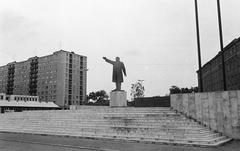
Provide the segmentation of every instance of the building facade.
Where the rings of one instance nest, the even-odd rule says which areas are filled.
[[[235,39],[224,48],[224,60],[225,66],[226,82],[227,90],[240,90],[240,37],[237,39]],[[221,60],[221,52],[219,52],[216,56],[204,65],[203,65],[202,69],[203,87],[203,92],[217,91],[221,91],[224,90],[223,85],[222,63]],[[197,70],[198,76],[198,86],[199,84],[199,73]]]
[[[70,104],[71,105],[80,105],[86,98],[87,74],[87,57],[70,52],[62,50],[58,51],[53,53],[53,54],[41,57],[32,57],[25,61],[19,62],[13,62],[1,67],[0,68],[0,93],[5,93],[9,95],[26,95],[39,96],[39,100],[47,102],[53,102],[62,107],[68,108]]]

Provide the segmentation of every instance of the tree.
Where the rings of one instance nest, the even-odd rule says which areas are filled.
[[[134,84],[131,85],[131,94],[130,94],[132,97],[132,99],[133,101],[135,97],[136,98],[144,97],[144,93],[145,89],[142,83],[142,81],[138,80],[140,81],[138,81]]]
[[[184,88],[180,88],[176,86],[170,86],[172,87],[168,90],[170,90],[170,94],[186,93],[197,93],[198,91],[198,87]]]
[[[107,91],[101,90],[99,91],[98,91],[94,94],[96,94],[96,100],[99,101],[104,100],[108,100],[109,97],[106,92]]]
[[[109,99],[108,99],[109,97],[106,92],[107,91],[101,90],[100,91],[92,92],[91,91],[87,97],[87,102],[84,104],[89,105],[105,105],[109,103]],[[89,102],[89,100],[93,100],[95,102],[93,103],[94,102]]]
[[[94,92],[90,92],[88,96],[87,97],[88,102],[91,98],[91,100],[95,100],[96,102],[97,98],[96,93]]]
[[[181,89],[179,87],[175,86],[170,86],[172,87],[168,90],[170,90],[170,94],[174,94],[181,93]]]

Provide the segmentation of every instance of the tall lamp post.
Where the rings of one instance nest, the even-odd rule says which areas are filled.
[[[227,90],[226,83],[226,78],[225,69],[224,54],[223,42],[222,29],[221,17],[220,2],[221,1],[217,0],[217,6],[218,14],[219,30],[220,43],[221,53],[222,70],[223,80],[223,88],[225,92]]]
[[[203,83],[202,76],[201,61],[201,56],[200,41],[199,28],[198,13],[198,7],[197,0],[195,0],[195,9],[196,23],[196,27],[197,39],[198,55],[198,59],[199,73],[198,72],[199,76],[199,88],[200,92],[203,92]]]

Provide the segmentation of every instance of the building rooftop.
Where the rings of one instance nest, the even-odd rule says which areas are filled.
[[[38,58],[42,58],[50,56],[55,54],[62,53],[62,52],[75,54],[86,58],[86,56],[77,54],[76,53],[72,51],[71,52],[69,51],[63,50],[60,50],[56,51],[49,55],[39,56],[34,56],[22,61],[15,61],[11,62],[6,65],[1,65],[0,67],[4,67],[10,65],[18,63],[23,63],[28,61],[32,59]]]

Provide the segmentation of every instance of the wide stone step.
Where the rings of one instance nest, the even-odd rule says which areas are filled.
[[[51,117],[53,116],[57,118],[63,118],[68,116],[79,117],[142,117],[146,118],[151,117],[152,119],[152,117],[156,118],[161,117],[169,117],[167,118],[176,117],[185,117],[179,114],[169,113],[170,114],[150,113],[116,113],[95,113],[93,114],[79,113],[59,114],[58,113],[50,114],[39,112],[41,113],[24,114],[19,114],[19,115],[15,113],[16,114],[7,114],[3,116],[0,116],[2,118],[6,117],[9,118],[20,118],[24,116],[29,117]]]
[[[36,111],[26,111],[22,112],[22,114],[26,114],[30,112],[33,113],[50,113],[48,114],[54,113],[58,113],[62,111],[66,112],[67,114],[67,112],[74,113],[175,113],[174,111],[167,109],[161,110],[157,109],[153,110],[155,109],[147,109],[143,110],[135,109],[136,110],[132,109],[125,110],[123,109],[117,109],[117,108],[114,110],[105,110],[107,111],[102,110],[102,111],[98,109],[94,110],[85,110],[87,109],[79,110],[53,110],[47,111],[49,110],[39,111],[40,110]],[[10,114],[14,114],[12,113],[7,113]]]
[[[171,111],[169,107],[133,107],[117,108],[101,107],[87,106],[83,106],[81,107],[77,110],[73,110],[73,111],[77,111],[81,112],[82,111],[101,112],[119,112],[123,111],[127,112],[142,111]]]
[[[193,123],[185,122],[183,121],[174,123],[172,122],[164,122],[166,121],[161,122],[147,121],[134,121],[136,120],[130,121],[108,121],[104,120],[90,121],[84,120],[86,121],[72,120],[50,120],[46,121],[38,120],[31,120],[23,122],[24,121],[18,120],[11,120],[7,121],[2,121],[1,120],[0,125],[13,125],[26,124],[28,123],[38,125],[46,124],[61,125],[70,125],[68,124],[75,125],[111,125],[118,126],[116,125],[131,126],[141,126],[164,127],[180,127],[199,128],[203,128],[203,126],[196,124],[198,123]]]
[[[32,118],[61,118],[65,119],[72,118],[78,118],[85,119],[83,118],[92,119],[104,118],[113,119],[132,118],[137,119],[142,119],[140,118],[149,119],[187,119],[187,118],[183,116],[177,115],[171,114],[173,115],[168,115],[150,114],[72,114],[66,115],[68,114],[58,115],[36,115],[32,114],[30,115],[26,115],[22,116],[18,115],[0,116],[1,119],[7,118],[8,119],[14,118],[13,119],[17,118],[21,119]]]
[[[76,133],[64,131],[58,130],[60,131],[44,130],[46,131],[34,130],[35,131],[28,130],[28,133],[42,134],[61,135],[75,136],[84,137],[90,137],[107,138],[118,139],[122,139],[127,140],[125,139],[132,140],[141,141],[158,142],[162,143],[164,139],[166,142],[167,143],[174,142],[176,143],[177,142],[186,144],[187,141],[190,144],[199,144],[199,143],[204,145],[208,144],[212,144],[218,141],[226,139],[226,137],[221,137],[197,138],[188,137],[174,136],[167,136],[163,135],[157,136],[139,135],[124,135],[118,134],[118,135],[111,133],[104,133],[90,132],[84,131]],[[10,130],[8,131],[13,131],[15,130],[8,129]],[[22,131],[16,131],[14,132],[20,132]],[[26,132],[27,131],[23,131],[22,132]]]
[[[208,139],[212,139],[220,136],[216,135],[212,135],[210,134],[203,137],[202,136],[194,135],[184,135],[168,133],[153,133],[155,134],[147,133],[130,133],[132,132],[125,133],[121,132],[121,133],[115,131],[111,131],[104,129],[87,129],[87,128],[80,130],[82,131],[76,130],[74,131],[66,129],[65,130],[61,129],[42,129],[34,130],[36,129],[31,129],[31,127],[25,127],[25,128],[17,130],[13,128],[14,129],[9,128],[5,130],[10,131],[15,130],[15,132],[22,132],[29,133],[33,132],[38,133],[45,134],[49,132],[50,132],[53,134],[57,135],[60,133],[77,136],[99,135],[106,136],[112,136],[119,137],[117,136],[134,137],[145,138],[160,139],[164,138],[171,139],[177,139],[175,138],[182,139],[203,139],[201,140]]]
[[[197,127],[191,126],[178,126],[162,125],[140,125],[134,124],[136,125],[132,124],[131,125],[117,124],[103,124],[105,123],[100,124],[86,123],[76,124],[72,123],[70,126],[87,127],[97,127],[101,126],[104,127],[129,127],[146,128],[152,128],[161,129],[159,128],[164,129],[199,129],[207,130],[209,129],[205,128],[199,126]],[[54,123],[51,125],[55,125],[53,126],[58,127],[65,126],[65,124],[63,123]],[[24,124],[23,127],[25,125],[37,126],[41,124],[45,124],[43,123],[33,123],[29,124]],[[0,126],[2,127],[9,126],[9,124],[1,124]],[[22,123],[21,125],[19,123],[19,127],[20,126],[22,126]]]
[[[160,132],[171,133],[178,133],[180,134],[184,133],[189,134],[207,134],[212,132],[206,129],[201,129],[183,128],[175,128],[157,127],[146,127],[142,126],[136,127],[131,126],[133,127],[127,126],[129,127],[123,126],[119,127],[106,125],[98,125],[100,126],[92,125],[76,125],[78,126],[72,125],[63,126],[59,125],[45,125],[40,127],[44,128],[55,129],[59,128],[62,129],[76,130],[91,129],[95,130],[96,129],[110,129],[115,131],[124,132],[124,131],[128,132],[132,131],[137,133],[138,132],[156,133]],[[0,130],[3,130],[7,128],[16,128],[20,129],[31,128],[39,128],[39,125],[33,125],[27,124],[29,125],[10,126],[12,127],[5,125],[6,126],[1,126]]]
[[[148,133],[155,134],[165,132],[163,133],[180,134],[184,134],[182,133],[191,134],[209,133],[212,132],[205,128],[194,128],[178,127],[174,128],[168,127],[154,127],[138,126],[132,127],[134,126],[121,126],[101,125],[98,126],[94,125],[82,125],[76,124],[56,125],[53,123],[52,125],[51,123],[45,124],[43,123],[38,125],[37,124],[25,123],[27,124],[23,124],[8,126],[10,125],[1,126],[1,128],[0,130],[4,130],[5,128],[28,129],[36,129],[40,127],[41,124],[41,126],[42,129],[56,129],[58,128],[63,130],[82,131],[88,130],[93,131],[99,130],[107,132],[111,130],[111,131],[124,132],[144,133]]]
[[[46,119],[42,118],[34,119],[26,119],[16,118],[13,118],[9,119],[2,119],[0,120],[0,124],[6,122],[10,122],[8,123],[14,122],[12,123],[19,121],[27,121],[36,122],[47,121],[52,122],[50,121],[59,122],[68,122],[87,123],[85,122],[94,123],[105,123],[122,124],[120,123],[129,124],[146,124],[151,123],[149,124],[164,125],[170,125],[168,124],[175,125],[194,125],[199,126],[199,124],[195,122],[190,122],[192,121],[182,119],[174,120],[166,119],[168,120],[163,119],[159,120],[151,119],[147,119],[135,118],[137,119],[131,118],[133,119],[127,118],[117,118],[111,119],[105,118],[91,119],[85,118],[81,119],[75,118],[70,118],[66,119],[60,118],[52,118]]]

